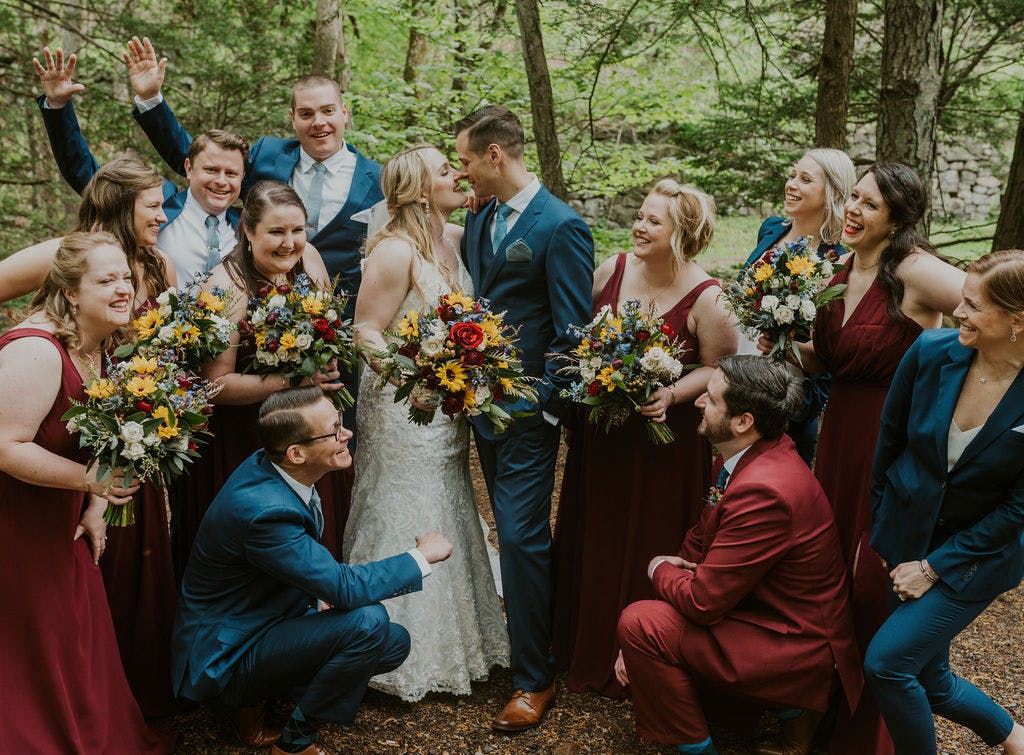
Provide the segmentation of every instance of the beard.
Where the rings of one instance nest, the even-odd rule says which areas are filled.
[[[729,424],[728,420],[722,420],[718,422],[712,422],[704,415],[698,429],[698,434],[707,439],[711,445],[716,445],[725,441],[731,440],[734,436]]]

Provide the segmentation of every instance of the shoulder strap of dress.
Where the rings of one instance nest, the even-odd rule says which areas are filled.
[[[713,278],[709,278],[693,287],[683,298],[677,306],[685,305],[691,308],[699,296],[707,289],[711,287],[720,287],[719,281]]]
[[[14,328],[0,335],[0,348],[13,341],[28,337],[40,337],[53,343],[64,354],[66,350],[54,334],[48,331],[37,328]]]
[[[627,257],[627,253],[621,253],[616,256],[615,265],[612,273],[602,290],[595,304],[595,311],[606,304],[610,304],[614,308],[618,300],[622,281],[624,274]]]

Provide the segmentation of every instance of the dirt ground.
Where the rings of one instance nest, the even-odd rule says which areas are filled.
[[[321,731],[322,743],[337,753],[416,753],[424,755],[551,753],[555,755],[582,753],[667,753],[675,750],[647,745],[635,735],[630,702],[609,701],[594,694],[570,693],[561,685],[557,704],[540,728],[510,736],[491,731],[489,721],[505,702],[512,689],[511,672],[496,669],[487,681],[475,684],[473,695],[463,697],[433,693],[418,703],[405,703],[393,697],[369,690],[354,727],[324,726]],[[1016,720],[1024,721],[1024,585],[998,599],[958,640],[954,648],[952,664],[955,671],[972,681],[1010,711]],[[234,745],[230,733],[206,706],[162,723],[182,733],[178,753],[240,754],[252,751]],[[758,744],[777,736],[777,726],[766,715],[754,730],[736,731],[714,728],[714,739],[722,755],[735,755],[754,752]],[[991,751],[971,732],[938,718],[939,752],[954,755]],[[483,516],[493,525],[485,489],[474,457],[473,468],[478,505]],[[558,472],[560,478],[563,461],[560,457]],[[492,528],[492,542],[497,545]]]

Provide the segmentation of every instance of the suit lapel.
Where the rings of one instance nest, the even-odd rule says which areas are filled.
[[[931,415],[935,424],[934,434],[938,465],[936,469],[945,469],[948,463],[948,434],[954,411],[968,370],[970,366],[973,351],[956,342],[951,345],[947,352],[949,359],[940,369],[938,388],[933,411]]]
[[[979,432],[964,450],[954,467],[950,470],[950,474],[954,473],[969,462],[988,446],[1013,427],[1021,422],[1024,409],[1024,369],[1017,376]]]
[[[274,173],[278,180],[291,185],[291,181],[292,175],[299,161],[299,145],[296,140],[293,144],[289,144],[281,151],[276,160]]]
[[[547,202],[549,194],[542,185],[540,189],[518,218],[513,226],[494,253],[493,258],[485,267],[484,279],[481,288],[485,292],[496,278],[499,272],[507,261],[506,251],[510,244],[524,237],[533,227],[543,213],[543,209]],[[486,226],[489,230],[489,216]]]
[[[467,250],[465,261],[470,271],[470,275],[477,289],[476,296],[482,296],[484,291],[484,278],[490,260],[483,259],[490,244],[488,237],[491,219],[497,206],[496,198],[483,207],[475,216],[476,224],[473,233],[466,238]]]

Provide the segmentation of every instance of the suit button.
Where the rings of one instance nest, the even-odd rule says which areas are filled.
[[[941,527],[944,527],[946,523],[945,519],[940,517],[937,521],[937,525]]]

